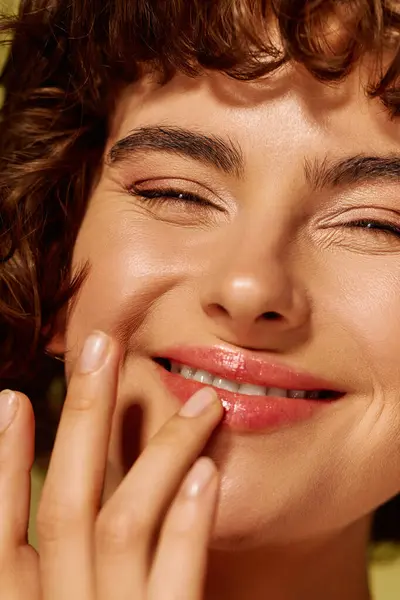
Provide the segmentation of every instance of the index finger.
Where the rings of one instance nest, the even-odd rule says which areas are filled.
[[[76,600],[92,598],[93,573],[91,540],[94,523],[100,503],[113,411],[115,407],[120,352],[117,344],[102,332],[94,332],[86,341],[69,385],[38,513],[38,535],[45,594],[45,598],[59,599],[72,597]]]

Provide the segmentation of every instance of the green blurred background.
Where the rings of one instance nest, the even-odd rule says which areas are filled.
[[[400,600],[400,545],[385,543],[370,548],[369,558],[370,560],[370,578],[373,595],[374,600]],[[35,517],[46,470],[46,460],[41,460],[36,462],[32,472],[31,507],[31,517],[29,531],[29,538],[32,545],[37,546],[37,540],[35,522]],[[0,0],[0,9],[4,12],[14,12],[17,8],[18,4],[18,0]],[[2,64],[5,59],[7,51],[6,46],[0,49],[0,60]],[[60,389],[56,389],[55,396],[59,396]],[[56,382],[56,388],[61,388]],[[40,431],[36,433],[40,435]]]

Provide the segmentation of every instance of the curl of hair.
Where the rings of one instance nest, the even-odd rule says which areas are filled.
[[[0,378],[3,386],[17,380],[32,384],[32,374],[37,374],[48,341],[53,333],[59,312],[78,290],[82,277],[73,277],[70,268],[73,247],[102,156],[117,89],[139,79],[145,66],[159,74],[161,83],[167,81],[178,71],[194,77],[204,69],[219,70],[236,79],[249,80],[264,77],[291,62],[301,64],[316,78],[329,84],[344,79],[363,56],[374,57],[376,64],[366,94],[381,99],[393,118],[400,115],[400,8],[397,0],[164,0],[89,0],[23,0],[17,16],[0,18],[0,31],[10,42],[11,50],[0,80],[5,89],[5,100],[1,112],[0,141]],[[380,520],[373,536],[400,538],[400,531],[386,531]]]

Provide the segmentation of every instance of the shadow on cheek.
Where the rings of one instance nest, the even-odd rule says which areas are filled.
[[[142,431],[144,415],[142,406],[139,404],[132,404],[127,407],[122,417],[121,445],[120,449],[121,457],[121,463],[123,467],[124,476],[127,473],[141,453],[141,431]]]

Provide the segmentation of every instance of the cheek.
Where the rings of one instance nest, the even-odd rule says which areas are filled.
[[[400,488],[400,270],[400,259],[396,256],[367,257],[354,255],[330,264],[333,270],[327,269],[322,277],[325,292],[321,296],[320,308],[335,321],[334,330],[340,343],[335,349],[336,353],[351,362],[350,370],[360,392],[355,396],[351,406],[343,408],[343,422],[347,424],[347,434],[338,436],[346,441],[341,445],[344,449],[342,458],[350,470],[357,466],[351,476],[356,484],[351,495],[355,501],[354,512],[358,503],[369,502],[372,508],[398,492]],[[329,290],[337,290],[334,295]]]
[[[203,252],[191,228],[179,228],[139,214],[117,195],[107,194],[103,191],[99,198],[94,197],[81,228],[74,250],[73,268],[77,269],[88,261],[90,265],[89,275],[81,290],[68,324],[67,346],[70,351],[70,362],[73,363],[77,352],[87,335],[95,328],[111,332],[130,306],[139,316],[145,313],[150,303],[156,301],[167,291],[187,279],[195,276],[204,271]]]
[[[343,345],[349,344],[353,352],[348,356],[364,369],[362,375],[372,383],[372,379],[385,390],[393,384],[400,390],[400,259],[397,255],[371,257],[353,255],[334,260],[319,280],[323,283],[321,294],[320,309],[332,318],[337,335],[341,336]]]
[[[322,431],[322,439],[315,445],[312,456],[326,457],[326,464],[323,469],[321,459],[314,472],[321,475],[321,480],[314,482],[313,489],[325,490],[329,495],[320,499],[321,506],[327,506],[333,515],[340,505],[344,517],[354,519],[363,510],[372,510],[399,492],[400,488],[400,257],[394,254],[369,256],[342,251],[333,252],[322,262],[314,263],[309,279],[310,296],[314,303],[314,328],[317,347],[322,348],[327,364],[333,364],[339,373],[347,373],[356,393],[337,407],[338,412]]]
[[[338,405],[338,420],[332,420],[344,429],[332,433],[332,437],[343,440],[344,456],[351,457],[357,465],[368,464],[379,473],[379,464],[386,464],[388,473],[391,468],[396,480],[400,483],[400,261],[398,256],[366,256],[340,252],[325,262],[312,281],[317,288],[312,289],[312,296],[316,300],[314,328],[319,338],[318,345],[324,347],[325,359],[342,373],[347,373],[352,387],[355,391],[349,402]],[[385,474],[380,472],[384,481],[388,481]]]
[[[178,255],[167,237],[158,235],[139,221],[133,224],[123,215],[111,215],[100,206],[96,205],[96,213],[94,208],[88,212],[79,234],[74,251],[73,264],[74,270],[89,260],[90,267],[89,275],[82,289],[70,320],[68,330],[69,346],[75,346],[95,327],[106,331],[110,330],[128,301],[140,303],[145,291],[155,280],[172,279],[182,270],[182,264],[177,259]]]

